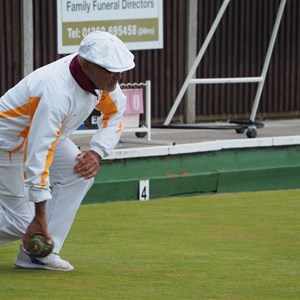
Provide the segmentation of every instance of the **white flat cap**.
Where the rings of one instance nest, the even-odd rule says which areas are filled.
[[[114,73],[123,72],[129,70],[135,67],[134,59],[134,55],[130,52],[125,44],[117,37],[107,32],[97,31],[93,31],[84,38],[81,42],[79,49],[79,55],[83,58],[90,62],[100,66],[106,69],[111,72],[116,72]]]

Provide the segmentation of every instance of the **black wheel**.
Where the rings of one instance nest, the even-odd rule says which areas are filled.
[[[255,138],[257,135],[257,131],[254,129],[248,129],[246,134],[248,138]]]
[[[236,129],[236,133],[239,134],[243,134],[245,132],[245,128],[238,128],[240,129]]]
[[[141,138],[142,138],[146,137],[147,133],[148,132],[137,132],[135,133],[136,137]],[[141,125],[138,127],[143,128],[147,128],[147,126],[145,125]]]

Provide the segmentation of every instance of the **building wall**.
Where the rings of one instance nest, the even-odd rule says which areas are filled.
[[[5,91],[11,87],[20,80],[22,72],[21,44],[21,9],[19,0],[1,0],[0,3],[0,95],[2,95]]]
[[[279,6],[281,0],[252,0],[242,1],[232,0],[198,69],[197,77],[223,77],[260,76]],[[300,1],[294,0],[287,0],[285,9],[275,45],[259,106],[258,117],[279,117],[298,116],[300,108],[300,91],[299,87],[300,75]],[[205,118],[214,119],[231,117],[248,117],[253,105],[257,87],[257,83],[250,84],[214,85],[197,86],[197,113],[198,119]],[[219,0],[201,0],[199,4],[198,25],[198,36],[199,46],[204,39],[223,1]]]
[[[281,0],[250,0],[244,1],[232,0],[220,25],[197,70],[197,78],[217,77],[259,76],[261,71],[279,5]],[[176,0],[164,0],[164,49],[133,51],[136,58],[136,68],[124,74],[123,82],[143,82],[150,79],[152,83],[152,116],[153,122],[163,122],[168,114],[186,76],[186,26],[187,20],[186,16],[188,1]],[[258,118],[275,117],[297,117],[300,112],[300,0],[287,0],[286,8],[275,46],[258,111]],[[197,85],[196,113],[198,121],[227,119],[232,117],[241,118],[248,118],[252,107],[257,85],[253,84],[207,85]],[[0,0],[0,95],[22,78],[22,51],[21,18],[22,9],[20,0]],[[55,60],[61,56],[57,54],[56,19],[56,0],[33,0],[34,46],[34,69]],[[199,50],[223,1],[219,0],[198,0],[198,33],[198,48]],[[184,120],[184,99],[179,106],[172,121]]]

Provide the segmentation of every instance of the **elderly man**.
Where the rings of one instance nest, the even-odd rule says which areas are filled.
[[[93,183],[93,179],[99,169],[100,160],[111,152],[119,140],[122,127],[122,116],[127,102],[118,84],[123,72],[134,68],[134,57],[123,42],[116,37],[105,32],[95,31],[83,39],[78,52],[36,70],[30,74],[2,96],[0,102],[0,243],[6,243],[23,238],[23,242],[14,264],[20,268],[70,271],[74,269],[70,263],[60,258],[58,254],[70,229],[81,202]],[[68,136],[77,129],[95,108],[102,112],[98,122],[99,128],[91,138],[89,151],[80,152]],[[44,258],[37,258],[28,253],[29,240],[35,232],[44,235],[48,244],[54,243],[53,253]]]

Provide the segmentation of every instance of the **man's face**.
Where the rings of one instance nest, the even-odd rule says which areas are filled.
[[[121,72],[115,73],[109,71],[95,64],[88,62],[87,63],[87,67],[85,71],[85,72],[87,76],[92,82],[96,87],[97,89],[106,91],[111,92],[115,89],[118,82],[122,77],[122,73]]]

